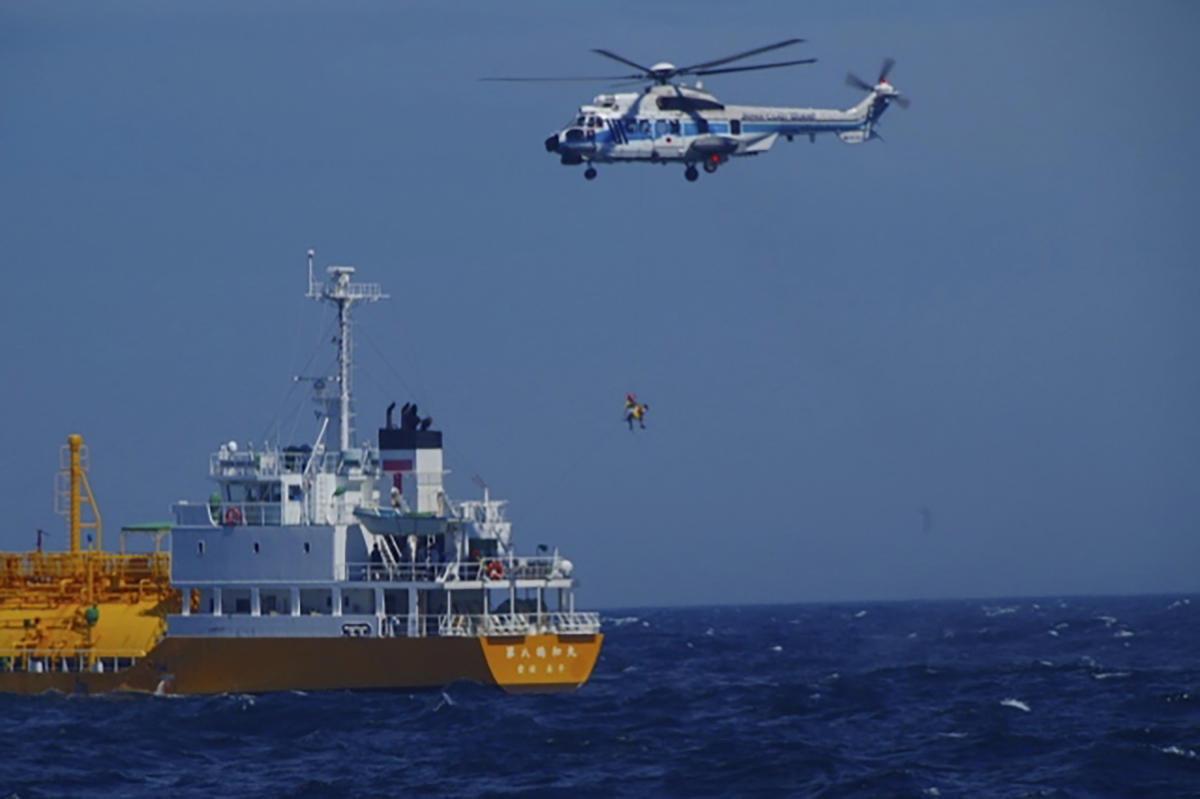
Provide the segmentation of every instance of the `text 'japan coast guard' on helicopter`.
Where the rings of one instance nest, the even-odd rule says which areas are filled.
[[[635,162],[684,164],[686,180],[696,181],[698,163],[710,174],[732,157],[757,155],[771,149],[781,135],[791,142],[797,136],[806,136],[814,142],[817,134],[834,133],[845,143],[854,144],[878,137],[875,128],[892,101],[906,108],[909,102],[886,79],[895,61],[886,59],[873,86],[851,74],[847,78],[848,84],[867,92],[867,96],[849,110],[724,104],[703,90],[699,81],[692,87],[673,82],[676,78],[748,71],[814,63],[814,58],[732,67],[720,66],[754,55],[800,43],[804,39],[791,39],[711,61],[681,67],[665,62],[646,67],[602,48],[592,51],[640,70],[635,74],[582,78],[487,78],[483,80],[523,82],[544,81],[653,81],[639,92],[623,92],[597,95],[590,104],[582,105],[571,123],[544,140],[545,150],[558,154],[563,165],[588,164],[583,176],[590,180],[596,177],[595,163]]]

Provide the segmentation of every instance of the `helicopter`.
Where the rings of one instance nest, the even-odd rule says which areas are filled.
[[[481,80],[513,82],[565,81],[615,81],[650,82],[639,91],[598,94],[590,103],[581,106],[571,122],[544,140],[545,151],[558,155],[563,166],[586,165],[583,175],[589,181],[597,177],[597,163],[683,163],[685,179],[691,183],[698,179],[697,163],[710,175],[733,157],[755,156],[769,151],[781,136],[792,142],[799,135],[815,142],[817,134],[835,133],[845,144],[857,144],[879,137],[876,128],[882,115],[893,102],[906,108],[910,101],[886,80],[896,61],[885,59],[873,85],[850,73],[846,83],[868,93],[859,103],[845,110],[767,106],[726,105],[705,90],[698,79],[692,87],[676,81],[682,77],[744,72],[816,63],[815,57],[745,66],[723,66],[735,61],[804,42],[796,37],[715,60],[679,67],[664,61],[647,67],[603,48],[591,51],[639,70],[634,74],[592,77],[494,77]]]

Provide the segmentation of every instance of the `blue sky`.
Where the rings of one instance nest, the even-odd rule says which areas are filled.
[[[6,3],[0,13],[0,214],[6,294],[1,479],[9,498],[0,547],[30,549],[37,526],[65,539],[50,502],[58,447],[69,431],[85,435],[108,542],[122,523],[167,517],[171,501],[207,496],[207,454],[222,440],[311,439],[311,414],[291,375],[331,367],[330,312],[304,299],[304,250],[384,284],[393,300],[358,310],[359,431],[372,436],[388,401],[415,398],[445,432],[452,492],[467,497],[476,472],[507,498],[522,543],[556,542],[577,564],[585,604],[624,605],[1196,590],[1200,559],[1199,276],[1191,245],[1200,165],[1192,141],[1200,116],[1186,89],[1198,70],[1196,6],[1184,3],[1014,3],[999,8],[939,3],[708,4],[486,3]],[[792,53],[821,59],[809,67],[709,78],[705,87],[727,102],[850,107],[860,96],[843,83],[847,70],[870,78],[885,55],[898,59],[891,81],[915,102],[884,117],[884,143],[794,142],[687,184],[676,166],[608,166],[590,183],[543,151],[540,141],[601,87],[478,83],[483,75],[609,73],[612,64],[588,52],[602,46],[640,62],[705,60],[793,35],[809,40]],[[626,390],[651,403],[646,434],[629,435],[619,418]]]

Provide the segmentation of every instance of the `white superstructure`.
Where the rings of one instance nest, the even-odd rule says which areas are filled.
[[[598,614],[575,612],[572,564],[553,550],[526,557],[517,554],[502,501],[492,499],[485,486],[482,500],[455,502],[444,487],[442,434],[408,402],[397,417],[390,406],[375,444],[356,444],[353,436],[351,306],[389,298],[378,284],[353,282],[354,267],[330,266],[325,283],[315,280],[310,250],[308,297],[335,304],[338,311],[338,375],[312,379],[320,414],[309,444],[249,446],[227,441],[210,456],[209,475],[216,487],[207,502],[179,502],[173,506],[176,519],[171,545],[171,583],[183,592],[182,612],[168,617],[168,635],[214,637],[412,637],[550,633],[597,633]]]

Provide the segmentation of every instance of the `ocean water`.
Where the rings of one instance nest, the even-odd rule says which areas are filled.
[[[605,614],[606,643],[591,681],[574,695],[514,696],[467,683],[427,692],[335,692],[176,698],[137,696],[75,697],[0,697],[0,797],[121,796],[222,796],[343,797],[426,795],[483,796],[1200,797],[1200,596],[646,609]]]

